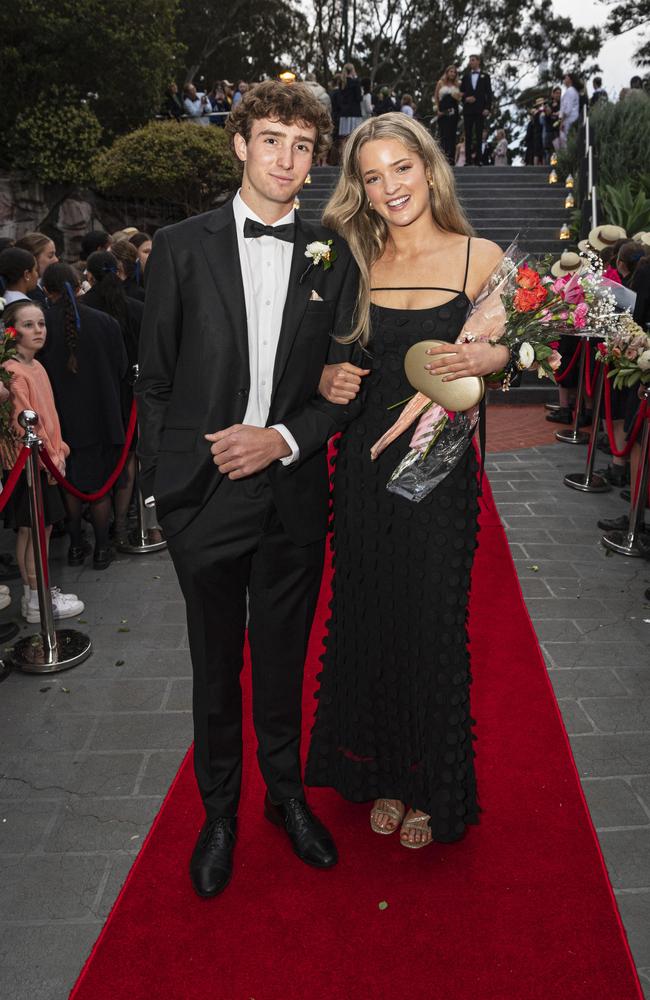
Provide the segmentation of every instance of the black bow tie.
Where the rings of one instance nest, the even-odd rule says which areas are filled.
[[[270,236],[291,243],[295,242],[295,224],[293,223],[277,226],[266,225],[246,217],[244,225],[244,238],[256,238],[262,236]]]

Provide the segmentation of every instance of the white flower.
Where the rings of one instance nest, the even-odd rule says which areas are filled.
[[[650,349],[647,349],[640,355],[637,361],[638,367],[643,371],[650,371]]]
[[[527,369],[531,367],[535,360],[535,353],[532,345],[528,342],[523,342],[519,349],[519,363],[522,368]]]
[[[311,259],[314,265],[318,265],[322,259],[328,261],[330,257],[331,249],[330,245],[319,241],[315,241],[307,245],[305,252],[305,256]]]

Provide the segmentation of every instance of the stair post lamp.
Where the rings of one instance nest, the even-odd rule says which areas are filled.
[[[291,71],[287,70],[279,74],[279,80],[284,83],[288,85],[293,84],[296,80],[296,74]]]
[[[569,209],[574,208],[575,204],[573,193],[570,190],[565,199],[565,208]]]
[[[557,153],[555,152],[551,155],[550,162],[551,167],[553,167],[557,166],[558,160]]]
[[[560,230],[559,239],[565,241],[571,239],[571,233],[567,222],[564,222]]]
[[[574,188],[574,180],[572,174],[568,174],[565,181],[565,188],[570,189]]]
[[[552,169],[548,177],[548,183],[551,184],[557,184],[558,182],[558,177],[556,172],[555,169]]]

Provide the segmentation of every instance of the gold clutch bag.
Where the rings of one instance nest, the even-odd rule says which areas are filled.
[[[437,340],[426,340],[413,345],[407,352],[404,364],[407,379],[414,389],[449,411],[465,411],[478,404],[483,397],[485,390],[484,378],[477,376],[464,377],[447,382],[443,382],[443,376],[431,375],[424,367],[432,360],[426,353],[428,349],[447,344]]]

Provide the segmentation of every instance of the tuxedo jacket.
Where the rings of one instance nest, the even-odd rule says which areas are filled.
[[[493,99],[490,76],[481,70],[478,77],[476,89],[472,88],[472,76],[471,71],[466,71],[462,78],[460,88],[463,95],[463,114],[467,117],[471,117],[482,115],[484,110],[490,111]],[[469,96],[476,97],[476,101],[468,104],[465,99]]]
[[[174,535],[188,525],[220,485],[221,478],[204,435],[244,422],[250,384],[246,310],[232,203],[157,231],[147,268],[147,293],[140,339],[139,376],[136,385],[139,425],[139,453],[143,496],[155,496],[158,515],[166,534]],[[267,425],[283,423],[299,445],[299,459],[287,467],[277,460],[266,470],[277,510],[285,529],[295,543],[303,546],[325,536],[329,498],[326,444],[332,434],[343,428],[356,411],[355,405],[341,406],[328,403],[316,392],[324,364],[348,360],[352,352],[333,338],[349,335],[358,292],[358,271],[347,244],[336,234],[319,225],[304,222],[296,212],[296,232],[287,293],[274,368],[272,397]],[[332,239],[337,258],[329,269],[311,264],[304,251],[310,242]]]

